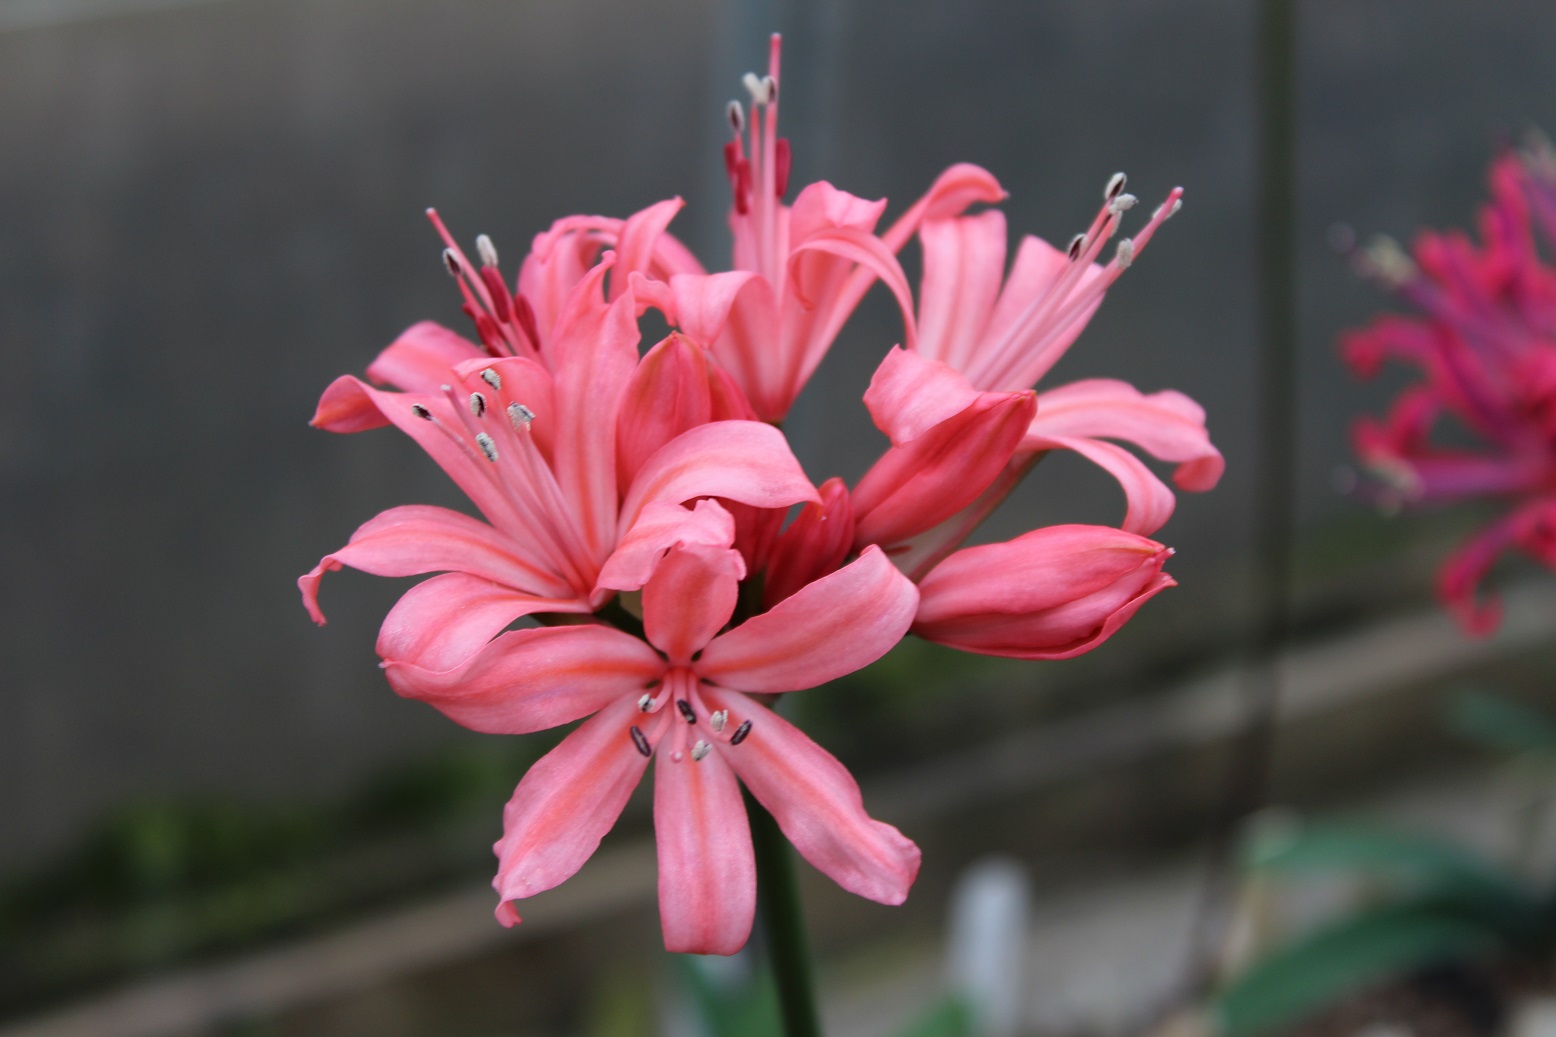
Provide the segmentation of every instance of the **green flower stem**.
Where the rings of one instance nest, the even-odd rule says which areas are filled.
[[[786,1037],[821,1037],[810,958],[807,950],[804,920],[791,849],[774,818],[749,793],[745,793],[757,870],[758,906],[761,928],[765,935]]]

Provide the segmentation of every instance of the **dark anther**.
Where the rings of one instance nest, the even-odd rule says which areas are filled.
[[[1086,240],[1086,235],[1076,235],[1072,240],[1068,249],[1068,256],[1070,260],[1075,260],[1080,255]]]
[[[690,724],[695,724],[697,720],[695,711],[691,705],[684,699],[676,699],[676,705],[678,710],[685,721]]]
[[[748,736],[752,728],[752,721],[748,719],[740,724],[734,732],[730,740],[731,746],[737,746],[743,742]]]
[[[650,757],[652,753],[652,749],[645,735],[636,725],[630,727],[630,735],[637,750],[645,757]]]
[[[457,277],[459,276],[461,268],[458,260],[454,253],[449,249],[445,249],[442,256],[445,265],[451,275]]]
[[[425,407],[419,404],[413,404],[411,408],[412,412],[419,418],[426,420],[431,420],[433,416],[431,412]]]

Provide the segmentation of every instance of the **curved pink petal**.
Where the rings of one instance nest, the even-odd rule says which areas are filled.
[[[630,274],[636,272],[648,273],[655,259],[661,237],[674,217],[685,204],[679,196],[655,204],[632,215],[625,220],[617,237],[616,246],[618,261],[611,279],[609,298],[612,302],[628,288]]]
[[[923,435],[936,425],[967,409],[981,396],[961,373],[942,361],[894,346],[878,366],[862,398],[876,426],[889,437],[894,445],[901,446]]]
[[[376,649],[383,659],[413,665],[423,670],[448,671],[468,661],[504,629],[519,618],[536,613],[588,613],[588,604],[578,600],[561,600],[527,594],[463,572],[450,572],[421,582],[404,594],[390,611],[381,627]]]
[[[658,449],[684,431],[713,419],[713,407],[710,365],[705,352],[684,337],[673,332],[644,355],[624,388],[615,430],[618,487],[624,494],[642,464]]]
[[[617,530],[616,423],[620,399],[636,367],[639,334],[632,295],[628,291],[608,305],[601,299],[601,280],[614,261],[609,254],[578,284],[557,324],[552,341],[553,368],[556,374],[555,473],[565,496],[575,508],[586,542],[595,556],[587,561],[596,569],[614,545]]]
[[[886,205],[885,199],[869,200],[840,189],[825,181],[818,181],[808,185],[800,191],[789,211],[789,241],[792,246],[807,240],[815,234],[838,228],[846,228],[872,233]]]
[[[437,392],[440,386],[451,382],[450,372],[462,362],[489,357],[486,350],[453,331],[431,321],[421,321],[407,329],[368,366],[366,374],[374,382],[410,392]]]
[[[1080,437],[1061,437],[1029,435],[1023,443],[1023,450],[1068,449],[1079,454],[1108,471],[1120,484],[1126,496],[1126,513],[1122,526],[1123,530],[1147,536],[1162,527],[1171,516],[1175,508],[1175,498],[1171,490],[1129,451],[1108,442]]]
[[[622,504],[619,529],[623,535],[633,526],[644,507],[651,502],[681,503],[697,497],[721,497],[762,508],[782,508],[804,501],[819,501],[819,497],[795,459],[781,431],[765,423],[753,421],[720,421],[692,428],[661,448],[643,465]]]
[[[574,731],[527,772],[504,811],[504,835],[493,847],[500,861],[494,884],[501,900],[497,918],[509,926],[518,920],[508,903],[555,887],[577,872],[597,848],[605,833],[614,825],[649,762],[635,747],[628,730],[640,713],[633,698],[625,698],[605,708]]]
[[[741,744],[719,749],[756,799],[773,815],[785,835],[807,861],[847,891],[885,905],[903,903],[920,868],[920,849],[892,826],[872,819],[865,813],[859,788],[844,766],[792,725],[743,694],[705,686],[701,698],[714,709],[729,710],[729,725],[752,724]]]
[[[664,661],[642,640],[601,624],[523,629],[502,634],[456,667],[434,670],[410,661],[387,658],[382,666],[391,685],[401,696],[425,701],[462,725],[484,733],[521,734],[559,726],[594,712],[620,696],[635,703],[645,686],[664,673]]]
[[[1158,459],[1179,462],[1173,480],[1183,489],[1202,492],[1214,487],[1225,470],[1224,458],[1210,442],[1203,409],[1186,395],[1170,390],[1144,395],[1127,383],[1110,379],[1087,379],[1038,394],[1038,411],[1030,428],[1034,434],[1046,436],[1120,439],[1137,445]]]
[[[573,596],[565,580],[545,568],[520,542],[481,521],[445,508],[412,505],[393,508],[374,517],[357,529],[346,546],[324,557],[314,569],[298,579],[305,606],[316,623],[326,622],[317,601],[318,587],[325,571],[338,571],[344,564],[373,575],[397,577],[442,571],[466,572],[537,597],[564,599]]]
[[[912,632],[926,639],[968,651],[1027,659],[1062,659],[1090,650],[1117,630],[1147,600],[1174,582],[1160,570],[1171,553],[1159,543],[1107,526],[1063,525],[1037,529],[1007,542],[968,548],[950,555],[920,582],[921,601]]]
[[[717,549],[729,548],[734,545],[736,530],[735,521],[728,511],[713,499],[699,499],[693,508],[661,502],[652,502],[645,506],[636,522],[620,543],[601,571],[595,590],[638,590],[647,583],[665,552],[676,546],[694,546]]]
[[[658,860],[658,893],[665,948],[670,952],[730,955],[746,944],[752,927],[756,900],[754,855],[745,808],[734,773],[717,750],[696,759],[688,747],[677,753],[657,752],[654,798],[655,835]],[[675,735],[684,739],[684,731],[678,728]]]
[[[971,205],[981,202],[993,204],[1005,199],[1006,193],[992,174],[972,164],[960,163],[949,168],[938,177],[929,190],[880,237],[886,248],[894,254],[901,251],[925,219],[949,219],[959,216]],[[839,291],[834,306],[833,320],[839,325],[848,318],[875,280],[875,268],[861,266],[852,270]]]
[[[919,352],[959,370],[967,369],[991,316],[1003,280],[1007,233],[1004,214],[997,210],[989,210],[976,216],[926,221],[920,229],[924,263],[918,315]]]
[[[643,591],[643,618],[646,637],[675,665],[686,665],[733,616],[738,593],[738,582],[746,571],[739,552],[729,548],[685,547],[677,546],[669,551],[658,564]]]
[[[890,562],[878,547],[867,547],[854,562],[798,590],[766,612],[753,617],[711,641],[694,667],[698,674],[721,685],[751,692],[786,692],[814,687],[863,667],[881,657],[901,639],[911,623],[918,603],[918,590]]]
[[[767,287],[765,279],[753,271],[737,270],[704,275],[680,275],[671,279],[670,286],[674,301],[676,327],[694,341],[710,347],[720,339],[732,317],[732,311],[744,292],[754,283]],[[765,293],[769,317],[772,311],[771,292],[769,287]]]
[[[981,394],[966,408],[905,445],[891,447],[858,482],[852,494],[857,526],[854,541],[860,546],[871,543],[892,546],[945,521],[976,499],[1003,471],[1022,443],[1035,408],[1035,397],[1031,392]]]
[[[1043,455],[1043,451],[1034,451],[1023,448],[1017,450],[1005,467],[979,496],[955,514],[933,527],[893,546],[892,557],[894,564],[911,579],[917,582],[931,569],[961,545],[1010,493]]]
[[[710,349],[762,420],[780,421],[790,401],[786,394],[788,368],[779,345],[778,307],[767,279],[752,271],[738,270],[701,276],[678,276],[671,281],[677,327],[694,341]]]
[[[520,269],[518,280],[519,292],[531,303],[542,340],[542,355],[548,355],[552,330],[560,318],[577,286],[599,261],[601,251],[614,243],[623,222],[619,219],[595,216],[568,216],[554,221],[550,228],[536,235]]]
[[[902,249],[925,220],[943,220],[959,216],[970,206],[978,203],[997,204],[1006,198],[1007,194],[994,176],[985,169],[970,163],[956,163],[940,174],[923,197],[914,203],[882,236],[884,242],[895,252]]]
[[[364,384],[354,376],[343,375],[336,378],[322,394],[310,423],[314,427],[337,433],[351,433],[370,430],[386,426],[390,422]]]
[[[816,273],[802,261],[808,252],[822,252],[848,260],[870,271],[885,284],[894,296],[904,321],[905,344],[913,349],[917,336],[911,290],[905,275],[891,250],[870,232],[850,227],[832,227],[816,231],[794,246],[789,258],[791,290],[802,306],[808,309],[818,303],[824,290],[839,274],[846,275],[847,269],[839,272],[829,264],[825,273]],[[809,344],[804,351],[806,361],[799,373],[801,386],[850,315],[835,305],[826,310],[827,318],[821,329],[807,336]]]
[[[313,424],[336,431],[352,431],[333,422],[347,421],[347,415],[364,415],[370,407],[410,437],[430,456],[498,529],[521,530],[528,526],[494,478],[489,465],[476,457],[475,450],[466,440],[460,418],[443,394],[385,392],[347,374],[336,379],[322,397]],[[419,410],[432,418],[422,417]]]

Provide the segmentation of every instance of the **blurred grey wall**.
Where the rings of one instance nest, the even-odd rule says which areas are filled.
[[[297,601],[294,579],[379,509],[405,502],[457,503],[438,470],[392,432],[337,438],[306,427],[317,394],[337,373],[360,370],[406,324],[429,317],[462,326],[423,208],[435,203],[463,239],[491,232],[512,269],[532,233],[570,211],[623,214],[678,192],[691,202],[676,227],[712,265],[723,255],[722,102],[763,58],[766,30],[787,32],[785,130],[794,141],[797,184],[822,176],[853,192],[906,204],[953,160],[984,163],[1008,186],[1011,229],[1064,241],[1090,218],[1107,175],[1122,167],[1148,206],[1180,182],[1188,203],[1118,288],[1053,380],[1104,375],[1188,392],[1206,406],[1230,473],[1214,495],[1184,498],[1162,537],[1179,548],[1175,609],[1144,613],[1127,636],[1137,651],[1191,631],[1209,643],[1238,620],[1253,466],[1251,3],[1216,0],[724,4],[614,0],[244,0],[126,5],[14,0],[0,11],[0,342],[9,389],[0,417],[4,678],[0,707],[0,869],[39,859],[112,804],[143,795],[333,795],[385,761],[467,736],[423,707],[397,700],[376,673],[373,634],[400,585],[345,573],[325,582],[326,630],[314,630]],[[1556,6],[1528,0],[1473,6],[1451,0],[1307,0],[1301,50],[1302,431],[1300,519],[1309,526],[1356,507],[1328,490],[1351,416],[1385,397],[1350,382],[1333,356],[1333,336],[1383,305],[1323,244],[1333,220],[1407,237],[1418,224],[1469,224],[1493,142],[1532,123],[1556,129]],[[873,364],[897,334],[888,306],[874,299],[789,423],[811,476],[858,475],[880,444],[857,400]],[[1004,536],[1042,520],[1116,520],[1121,502],[1106,478],[1064,458],[1047,461],[994,530]]]

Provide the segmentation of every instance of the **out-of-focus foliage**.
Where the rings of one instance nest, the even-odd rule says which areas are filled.
[[[1320,926],[1271,952],[1225,986],[1212,1001],[1212,1013],[1222,1032],[1237,1037],[1288,1023],[1378,981],[1398,977],[1440,963],[1498,956],[1542,959],[1556,949],[1556,878],[1542,888],[1532,885],[1509,868],[1447,839],[1356,822],[1335,822],[1306,825],[1283,821],[1256,826],[1245,846],[1244,865],[1249,873],[1275,877],[1328,873],[1354,877],[1380,893],[1375,902]],[[1458,696],[1448,717],[1455,731],[1499,751],[1556,758],[1556,724],[1543,714],[1492,695],[1474,693]]]
[[[676,956],[676,973],[709,1037],[782,1037],[783,1032],[776,990],[769,972],[764,969],[743,977],[730,977],[726,969],[710,969],[708,960],[692,956]],[[977,1031],[971,1009],[961,997],[951,994],[934,999],[899,1032],[895,1037],[975,1037]]]
[[[0,1008],[25,1007],[88,985],[200,954],[312,929],[418,889],[470,873],[488,862],[484,840],[470,838],[472,828],[489,829],[491,807],[504,801],[524,768],[548,748],[549,739],[512,739],[449,751],[385,773],[347,801],[307,807],[221,801],[147,801],[122,808],[69,854],[0,890]]]

